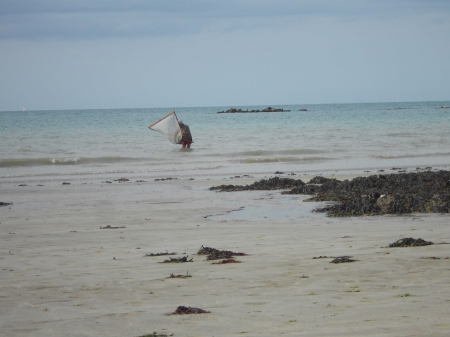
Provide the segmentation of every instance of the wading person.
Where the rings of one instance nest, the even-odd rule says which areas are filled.
[[[182,143],[182,148],[190,148],[192,142],[193,142],[191,133],[188,125],[186,125],[181,121],[178,122],[182,133],[182,140],[181,145]]]

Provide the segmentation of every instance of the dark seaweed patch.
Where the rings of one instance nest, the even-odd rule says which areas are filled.
[[[210,313],[210,311],[206,311],[202,309],[198,308],[181,306],[178,306],[176,310],[172,313],[168,315],[176,315],[193,314],[197,314]]]
[[[426,241],[420,238],[419,239],[415,239],[410,237],[411,238],[406,238],[400,239],[389,245],[390,248],[397,247],[408,247],[425,246],[434,244],[434,243],[430,241]]]
[[[263,179],[250,185],[226,185],[214,186],[208,189],[222,192],[239,191],[262,190],[276,190],[293,188],[305,185],[305,183],[299,179],[285,178],[277,177],[266,179],[268,180]]]
[[[188,273],[184,275],[181,274],[175,275],[172,273],[171,274],[169,277],[166,278],[189,278],[193,276],[188,274]]]
[[[169,260],[165,260],[161,262],[157,262],[160,263],[178,263],[193,262],[193,258],[189,259],[188,260],[188,256],[184,256],[186,257],[174,258],[169,257]]]
[[[358,177],[351,180],[340,181],[332,179],[327,181],[323,180],[315,180],[324,183],[320,186],[308,184],[282,193],[285,194],[313,194],[314,196],[304,201],[333,201],[338,203],[315,209],[314,212],[325,212],[330,216],[348,216],[394,214],[425,213],[449,213],[450,207],[450,171],[441,171],[435,172],[425,171],[420,172],[380,175],[374,175],[367,177]]]
[[[209,247],[205,247],[202,245],[200,249],[197,253],[199,255],[207,255],[207,259],[205,260],[214,260],[225,259],[229,259],[235,256],[245,256],[248,254],[242,253],[238,253],[230,251],[224,250],[220,250],[213,248]]]
[[[241,261],[233,259],[234,258],[228,258],[230,259],[225,259],[219,262],[211,263],[214,264],[222,264],[237,263],[241,263]]]
[[[164,254],[164,252],[156,253],[149,253],[151,254],[146,253],[145,256],[146,257],[164,256],[173,255],[177,255],[177,253],[175,252],[169,253],[167,250]]]
[[[336,264],[343,263],[354,262],[359,260],[352,259],[352,256],[340,256],[342,257],[337,257],[333,259],[330,263],[334,263]]]
[[[319,176],[311,179],[310,183],[306,184],[300,180],[276,177],[256,182],[250,185],[223,185],[209,188],[210,190],[227,191],[272,190],[291,189],[288,191],[283,191],[282,194],[302,194],[314,196],[304,201],[331,201],[336,203],[320,207],[313,211],[322,212],[330,216],[350,216],[396,214],[425,213],[450,213],[450,172],[444,170],[433,172],[428,170],[420,172],[397,173],[364,177],[358,177],[351,180],[340,181],[335,179],[329,179]]]

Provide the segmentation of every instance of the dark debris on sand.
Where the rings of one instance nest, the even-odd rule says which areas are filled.
[[[241,261],[233,259],[234,258],[228,258],[230,259],[225,259],[219,262],[215,262],[211,264],[224,264],[237,263],[241,263]]]
[[[330,263],[334,263],[336,264],[343,263],[354,262],[359,260],[353,259],[352,260],[352,256],[341,256],[333,259]]]
[[[209,247],[205,247],[202,245],[200,249],[197,253],[199,255],[207,255],[207,259],[206,260],[230,259],[235,256],[245,256],[248,254],[242,253],[238,253],[230,251],[224,250],[220,250],[213,248]]]
[[[176,310],[172,313],[168,315],[176,315],[193,314],[197,314],[210,313],[210,311],[206,311],[202,309],[198,308],[181,306],[178,306]]]
[[[164,252],[156,253],[149,253],[151,254],[146,253],[145,256],[146,257],[164,256],[173,255],[177,255],[177,253],[175,252],[169,253],[167,250],[164,254]]]
[[[171,275],[165,278],[189,278],[193,276],[188,274],[188,273],[184,275],[180,274],[176,275],[175,276],[172,272]]]
[[[223,185],[209,188],[210,190],[227,191],[272,190],[291,189],[287,191],[283,191],[282,194],[301,194],[314,196],[304,201],[331,201],[336,203],[313,210],[317,212],[323,212],[330,216],[349,216],[420,213],[450,213],[450,171],[441,170],[435,172],[429,171],[372,175],[367,177],[358,177],[351,180],[341,181],[318,176],[314,178],[307,184],[298,179],[276,177],[260,181],[250,185],[241,186],[235,185]]]
[[[416,239],[409,237],[411,238],[406,238],[400,239],[389,245],[389,248],[400,247],[413,247],[422,246],[433,245],[434,243],[430,241],[426,241],[420,238]]]
[[[178,263],[193,262],[193,258],[189,259],[188,260],[188,256],[184,256],[186,257],[174,258],[169,257],[169,260],[165,260],[161,262],[157,262],[160,263]]]

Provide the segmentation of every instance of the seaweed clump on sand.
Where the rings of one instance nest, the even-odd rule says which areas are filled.
[[[450,213],[450,172],[442,170],[435,172],[417,172],[381,175],[374,175],[366,177],[358,177],[351,180],[340,181],[333,179],[320,178],[312,181],[320,184],[309,183],[286,192],[282,194],[312,194],[315,196],[304,201],[333,201],[337,203],[316,209],[315,212],[324,212],[331,216],[347,216],[370,215],[397,214],[420,213]]]
[[[237,260],[236,260],[233,258],[228,258],[230,259],[225,259],[219,262],[211,263],[214,264],[224,264],[237,263],[241,263],[241,261]]]
[[[215,190],[221,192],[241,191],[262,190],[273,190],[290,189],[306,185],[305,183],[299,179],[275,177],[267,179],[263,179],[252,184],[248,185],[223,185],[210,187],[209,190]]]
[[[430,241],[426,241],[420,238],[416,239],[409,237],[411,238],[406,238],[400,239],[389,245],[389,248],[400,247],[408,247],[425,246],[434,244],[434,243]]]
[[[183,274],[174,275],[172,272],[171,275],[165,278],[189,278],[193,276],[189,274],[188,275],[188,271],[187,274],[183,275]]]
[[[202,245],[200,249],[197,253],[199,255],[207,255],[207,259],[205,260],[216,260],[223,259],[227,260],[232,258],[235,256],[245,256],[248,254],[242,253],[238,253],[230,251],[224,250],[220,250],[213,248],[209,247],[205,247]]]
[[[166,252],[154,253],[146,253],[145,257],[151,257],[160,256],[177,255],[177,253],[175,252],[169,253],[166,249]]]
[[[343,263],[354,262],[359,260],[353,259],[352,260],[352,256],[341,256],[333,259],[330,263],[334,263],[336,264]]]
[[[182,306],[178,306],[176,310],[172,313],[168,315],[176,315],[193,314],[197,314],[210,313],[210,311],[208,311],[198,308],[188,307]]]
[[[160,263],[178,263],[193,262],[193,258],[189,259],[188,260],[188,256],[184,256],[186,257],[174,258],[169,257],[169,260],[165,260],[161,262],[157,262]]]

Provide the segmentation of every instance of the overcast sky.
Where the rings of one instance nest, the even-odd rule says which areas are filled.
[[[279,105],[286,104],[419,101],[450,100],[450,0],[444,0],[133,0],[0,0],[0,111],[25,109],[30,110],[59,109],[181,107],[212,106]]]

